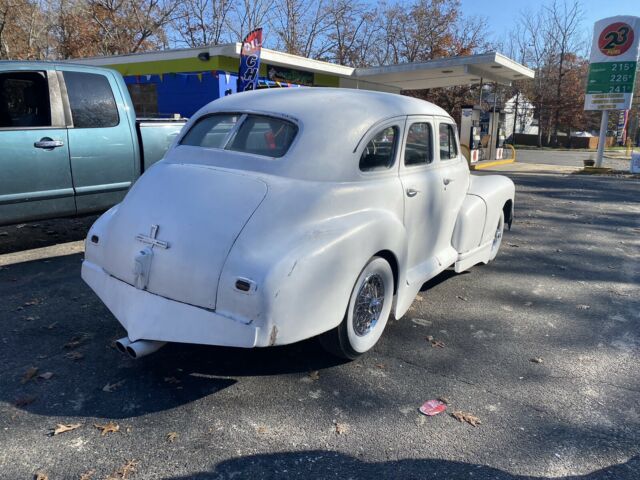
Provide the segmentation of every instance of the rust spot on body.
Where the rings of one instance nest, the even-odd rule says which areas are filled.
[[[275,345],[277,339],[277,335],[278,331],[277,327],[274,324],[271,331],[269,345],[271,346]]]

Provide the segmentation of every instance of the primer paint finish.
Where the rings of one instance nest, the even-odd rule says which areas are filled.
[[[514,198],[514,185],[506,176],[471,177],[463,156],[444,161],[439,158],[439,136],[433,135],[434,155],[431,163],[410,168],[404,166],[405,129],[417,115],[436,129],[439,123],[454,123],[442,109],[421,100],[374,92],[311,88],[243,93],[212,102],[189,121],[181,136],[202,116],[218,112],[253,112],[288,119],[298,127],[298,133],[287,153],[281,159],[215,149],[179,145],[180,135],[164,159],[142,176],[122,203],[100,217],[89,232],[82,276],[124,326],[131,340],[138,339],[246,347],[288,344],[323,333],[342,322],[355,283],[367,262],[378,254],[388,259],[398,279],[394,315],[398,318],[406,312],[423,283],[453,264],[458,271],[489,260],[492,237],[504,206]],[[359,170],[359,160],[369,140],[389,125],[398,128],[399,140],[391,168],[367,173]],[[153,249],[146,285],[135,280],[142,249]],[[249,289],[237,288],[238,279],[251,285]],[[100,239],[97,244],[89,241],[94,235]]]

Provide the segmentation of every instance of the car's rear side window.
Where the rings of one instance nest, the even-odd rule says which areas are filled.
[[[382,170],[390,168],[394,163],[398,134],[398,127],[387,127],[377,133],[374,138],[369,141],[364,150],[360,158],[359,167],[361,171],[367,171]]]
[[[74,128],[103,128],[114,127],[119,124],[119,114],[111,86],[106,76],[100,74],[66,71],[63,74],[68,94]]]
[[[216,148],[248,153],[270,157],[281,157],[286,154],[293,141],[297,132],[297,127],[292,123],[283,119],[261,115],[245,114],[215,114],[204,117],[194,124],[181,141],[181,145],[197,146],[207,148]]]

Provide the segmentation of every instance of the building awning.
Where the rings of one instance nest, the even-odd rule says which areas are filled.
[[[355,69],[352,75],[353,79],[379,84],[404,90],[414,90],[474,84],[482,82],[495,82],[505,85],[510,85],[512,81],[530,79],[534,77],[534,71],[497,52],[491,52],[476,55],[445,58],[423,62],[416,62],[375,67]]]

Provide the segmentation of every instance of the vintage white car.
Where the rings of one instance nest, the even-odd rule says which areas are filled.
[[[505,224],[512,224],[515,185],[505,176],[472,176],[460,151],[455,122],[444,110],[430,103],[405,96],[348,89],[294,88],[236,94],[214,101],[200,110],[187,124],[164,159],[149,169],[133,186],[123,202],[99,217],[88,233],[82,276],[124,327],[129,335],[118,342],[119,348],[136,358],[156,350],[167,341],[241,347],[262,347],[287,344],[319,335],[323,345],[335,354],[351,359],[371,349],[380,337],[391,313],[398,319],[407,311],[423,283],[451,266],[458,272],[494,259],[500,246]]]

